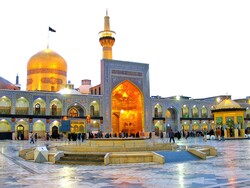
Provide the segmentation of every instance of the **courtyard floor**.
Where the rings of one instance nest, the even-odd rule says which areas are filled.
[[[8,140],[4,141],[0,141],[0,188],[28,187],[45,188],[63,187],[100,188],[134,188],[171,187],[182,188],[194,187],[198,188],[203,187],[213,188],[228,187],[250,187],[250,139],[238,140],[228,140],[224,141],[210,140],[204,143],[201,137],[182,139],[176,142],[181,151],[175,153],[171,152],[166,155],[166,162],[164,165],[156,164],[133,164],[119,165],[97,166],[58,165],[49,163],[36,163],[32,161],[26,161],[18,156],[18,152],[23,149],[36,146],[44,146],[47,142],[38,140],[34,145],[29,143],[29,141],[14,141]],[[218,156],[202,160],[186,155],[181,152],[185,148],[194,145],[210,145],[215,147],[218,151]],[[49,145],[60,145],[65,143],[61,141],[49,141]],[[151,142],[168,142],[166,138],[162,140],[154,139]]]

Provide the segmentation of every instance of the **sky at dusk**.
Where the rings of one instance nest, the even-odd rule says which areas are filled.
[[[117,60],[137,62],[149,64],[150,86],[150,96],[158,95],[164,97],[176,95],[182,95],[194,98],[202,98],[229,94],[233,99],[244,98],[250,95],[250,88],[249,84],[250,74],[250,0],[175,0],[171,1],[165,0],[105,0],[93,0],[89,1],[77,0],[6,0],[0,2],[0,17],[1,21],[0,40],[0,59],[1,65],[0,76],[14,83],[18,73],[22,90],[26,90],[27,64],[31,56],[46,48],[48,41],[48,27],[55,29],[55,33],[49,32],[49,47],[60,55],[66,60],[68,67],[67,79],[78,89],[82,79],[92,79],[92,86],[100,84],[100,61],[102,57],[102,48],[99,43],[98,32],[104,29],[104,18],[107,8],[110,19],[110,29],[116,32],[116,41],[113,47],[113,59]]]

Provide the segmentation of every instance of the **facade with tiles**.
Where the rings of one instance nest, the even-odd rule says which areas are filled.
[[[52,135],[52,138],[57,138],[59,134],[67,136],[70,133],[85,133],[97,131],[119,135],[122,131],[127,136],[135,136],[137,132],[146,136],[150,132],[155,132],[157,136],[161,131],[165,132],[172,128],[175,131],[197,131],[214,129],[218,126],[222,126],[221,122],[215,122],[212,111],[221,101],[232,98],[228,95],[199,99],[193,99],[183,96],[178,96],[163,98],[159,96],[150,96],[149,81],[149,65],[141,63],[112,60],[112,47],[114,44],[114,32],[109,29],[109,18],[106,14],[104,25],[104,31],[100,32],[99,42],[103,48],[103,58],[101,61],[101,84],[90,88],[90,80],[84,80],[88,85],[81,88],[75,89],[71,83],[65,84],[67,75],[67,64],[61,56],[48,48],[31,57],[27,67],[27,91],[13,90],[6,88],[0,89],[0,139],[29,139],[29,133],[37,133],[39,137],[45,139],[47,134]],[[235,127],[245,128],[250,127],[250,97],[245,97],[247,98],[236,101],[244,110],[244,117],[240,118],[241,122],[237,119],[231,118]]]

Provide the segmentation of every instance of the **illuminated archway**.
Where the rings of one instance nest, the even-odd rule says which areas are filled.
[[[167,127],[171,128],[175,131],[179,130],[178,129],[178,125],[177,110],[172,106],[170,106],[166,111],[165,115],[166,121],[166,123]]]
[[[20,119],[20,120],[16,122],[15,129],[15,134],[17,138],[17,139],[28,140],[29,138],[29,123],[23,119]]]
[[[62,102],[56,98],[50,102],[50,114],[55,116],[57,115],[61,115],[62,113],[62,107],[63,109],[62,104]]]
[[[0,98],[0,113],[3,114],[10,114],[11,112],[11,101],[8,97],[4,96]]]
[[[99,116],[100,114],[100,106],[98,102],[94,100],[94,101],[91,102],[90,107],[90,116]]]
[[[137,87],[129,81],[124,81],[114,88],[112,94],[112,125],[113,133],[117,133],[118,134],[122,132],[129,134],[127,135],[129,136],[138,132],[142,131],[144,127],[143,124],[144,111],[143,104],[143,97],[142,93],[139,89],[138,87]]]
[[[33,133],[37,133],[38,137],[41,138],[45,137],[46,129],[46,125],[40,120],[39,120],[35,122],[33,126]]]
[[[84,110],[80,104],[76,103],[75,103],[68,108],[68,113],[67,111],[68,116],[73,117],[77,117],[84,116]]]
[[[189,109],[187,105],[183,105],[182,110],[182,117],[187,118],[189,117]]]
[[[29,102],[26,98],[22,97],[21,97],[17,99],[16,104],[16,114],[23,114],[27,115],[29,112]]]
[[[46,106],[46,102],[41,98],[37,98],[33,103],[33,114],[36,115],[45,115]]]

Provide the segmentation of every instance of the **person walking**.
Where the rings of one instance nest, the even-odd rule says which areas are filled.
[[[31,133],[30,138],[30,144],[33,143],[34,145],[34,138],[33,133]]]
[[[172,129],[171,128],[169,133],[170,141],[171,144],[172,139],[175,144],[174,133]]]

